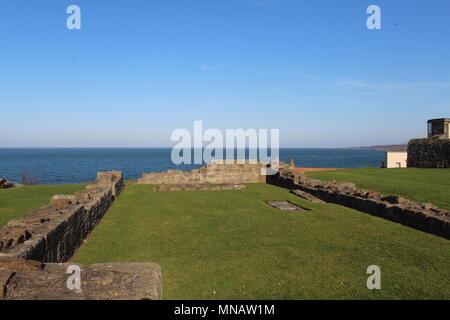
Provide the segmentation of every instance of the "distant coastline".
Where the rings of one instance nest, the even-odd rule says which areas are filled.
[[[354,149],[373,150],[377,150],[395,152],[406,152],[407,150],[407,145],[405,144],[399,144],[395,145],[378,145],[374,146],[356,147],[352,147],[348,149]]]

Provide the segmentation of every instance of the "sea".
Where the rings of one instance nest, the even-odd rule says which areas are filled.
[[[23,175],[33,178],[36,183],[42,185],[54,185],[83,183],[95,180],[97,171],[119,170],[123,172],[126,179],[136,179],[146,172],[159,172],[169,170],[187,170],[199,168],[203,165],[195,164],[185,164],[177,165],[172,162],[171,158],[172,148],[0,148],[0,178],[4,178],[10,181],[21,183]],[[319,168],[343,168],[380,167],[384,159],[384,152],[378,150],[344,149],[296,148],[281,148],[279,152],[280,160],[286,162],[294,159],[298,167]]]

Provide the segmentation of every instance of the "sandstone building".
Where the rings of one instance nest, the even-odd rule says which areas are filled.
[[[428,120],[428,138],[422,139],[414,139],[409,142],[408,147],[408,158],[407,162],[408,167],[429,168],[448,168],[450,161],[450,118],[443,118],[439,119]]]

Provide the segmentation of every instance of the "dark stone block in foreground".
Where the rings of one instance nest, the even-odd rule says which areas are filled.
[[[81,290],[70,290],[67,285],[67,281],[71,274],[67,273],[67,268],[76,264],[63,263],[65,264],[46,264],[42,270],[36,269],[22,270],[0,269],[0,283],[4,289],[0,293],[0,299],[13,300],[158,300],[162,299],[162,279],[160,265],[152,263],[113,263],[97,264],[86,267],[79,265],[81,272]]]

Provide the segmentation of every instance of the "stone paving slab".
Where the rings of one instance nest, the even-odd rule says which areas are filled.
[[[266,203],[270,206],[277,209],[281,211],[308,211],[308,210],[304,208],[294,204],[288,201],[267,201]]]
[[[0,269],[0,283],[2,287],[0,293],[0,299],[13,300],[158,300],[162,299],[162,278],[160,265],[153,263],[111,263],[97,264],[86,267],[76,264],[65,263],[61,264],[46,264],[42,270],[22,270]],[[67,272],[68,267],[77,265],[80,269],[80,278],[81,288],[70,290],[67,285],[68,279],[73,275]]]
[[[246,189],[245,185],[239,184],[181,184],[177,185],[161,185],[156,189],[159,191],[205,191],[226,190],[241,190]]]

